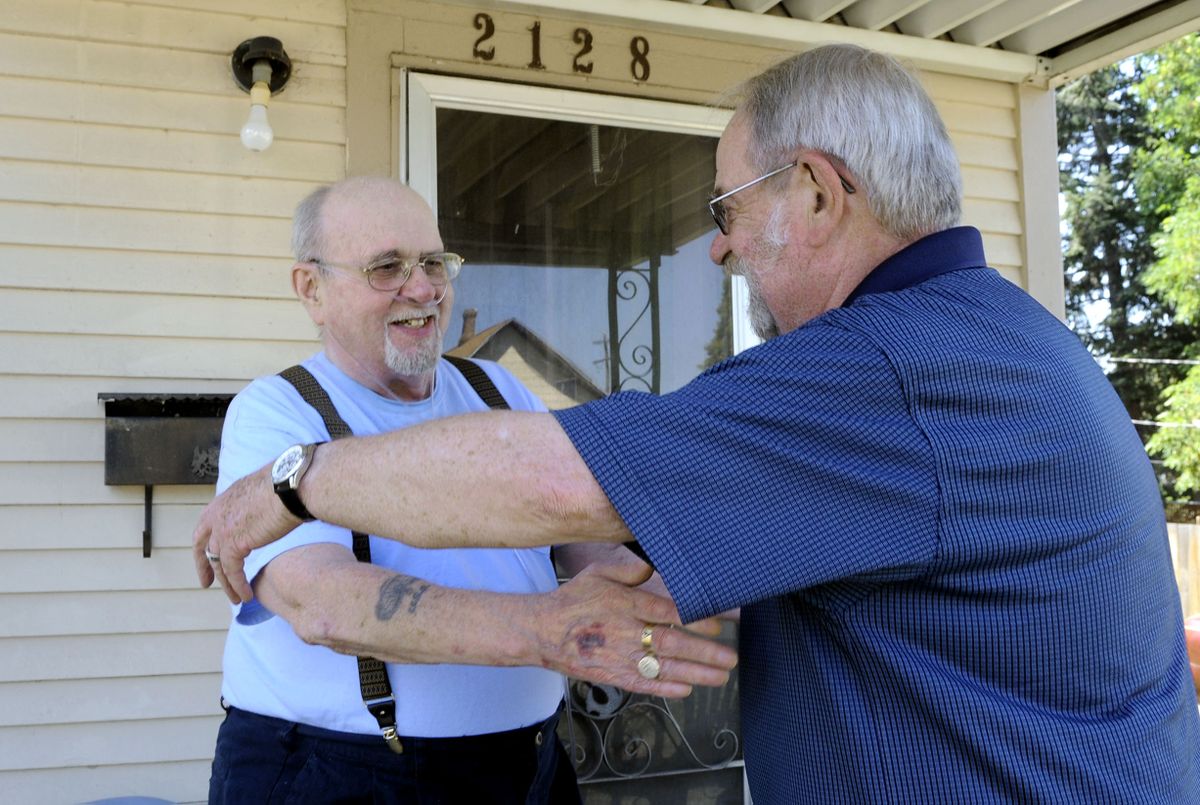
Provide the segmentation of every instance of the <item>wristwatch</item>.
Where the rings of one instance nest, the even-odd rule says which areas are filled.
[[[308,522],[315,519],[301,501],[297,490],[302,477],[309,467],[316,447],[320,443],[292,445],[283,452],[273,464],[271,473],[274,490],[285,507],[295,516],[303,521]]]

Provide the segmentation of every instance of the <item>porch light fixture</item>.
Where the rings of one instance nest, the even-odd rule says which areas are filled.
[[[279,39],[266,36],[260,36],[242,42],[232,54],[232,66],[234,78],[239,87],[250,94],[251,104],[250,114],[240,133],[242,145],[251,151],[263,151],[273,143],[273,132],[267,117],[267,108],[272,94],[281,91],[291,76],[291,62]]]

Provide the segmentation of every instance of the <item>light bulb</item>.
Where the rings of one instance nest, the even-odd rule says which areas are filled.
[[[259,104],[252,104],[248,119],[241,129],[240,134],[241,142],[245,148],[254,151],[263,151],[273,143],[273,131],[268,120],[266,106]]]
[[[271,93],[269,88],[270,66],[264,59],[254,65],[254,82],[249,92],[251,103],[250,114],[239,135],[243,146],[252,151],[263,151],[273,143],[273,132],[267,117],[267,106],[270,101]]]

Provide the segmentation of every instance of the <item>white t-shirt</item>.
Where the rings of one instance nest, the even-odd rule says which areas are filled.
[[[379,727],[362,702],[356,658],[302,642],[283,618],[276,617],[256,600],[235,609],[224,653],[222,695],[229,704],[248,711],[343,732],[378,734]],[[496,668],[481,666],[387,664],[396,703],[397,730],[402,736],[449,737],[509,730],[542,721],[552,715],[564,693],[561,675],[539,668]],[[231,401],[223,428],[218,491],[273,460],[290,445],[330,439],[320,415],[280,376],[257,378]],[[444,586],[516,593],[545,592],[558,586],[547,549],[421,549],[371,536],[371,563]],[[319,353],[303,363],[328,394],[336,409],[356,435],[370,435],[460,413],[489,410],[460,373],[446,361],[439,361],[434,391],[429,398],[415,403],[388,399],[362,387]],[[351,531],[318,521],[301,525],[282,539],[251,553],[246,562],[247,578],[252,579],[273,557],[298,546],[324,542],[351,546]],[[479,362],[514,410],[546,410],[539,400],[497,363]],[[470,490],[449,490],[446,499],[470,506]]]

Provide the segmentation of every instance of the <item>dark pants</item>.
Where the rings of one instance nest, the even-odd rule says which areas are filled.
[[[209,790],[209,805],[231,803],[408,803],[457,805],[483,803],[522,805],[578,805],[580,799],[573,768],[555,732],[558,714],[542,724],[500,733],[458,738],[401,738],[405,752],[395,754],[379,736],[364,736],[328,731],[230,708],[219,731]]]

